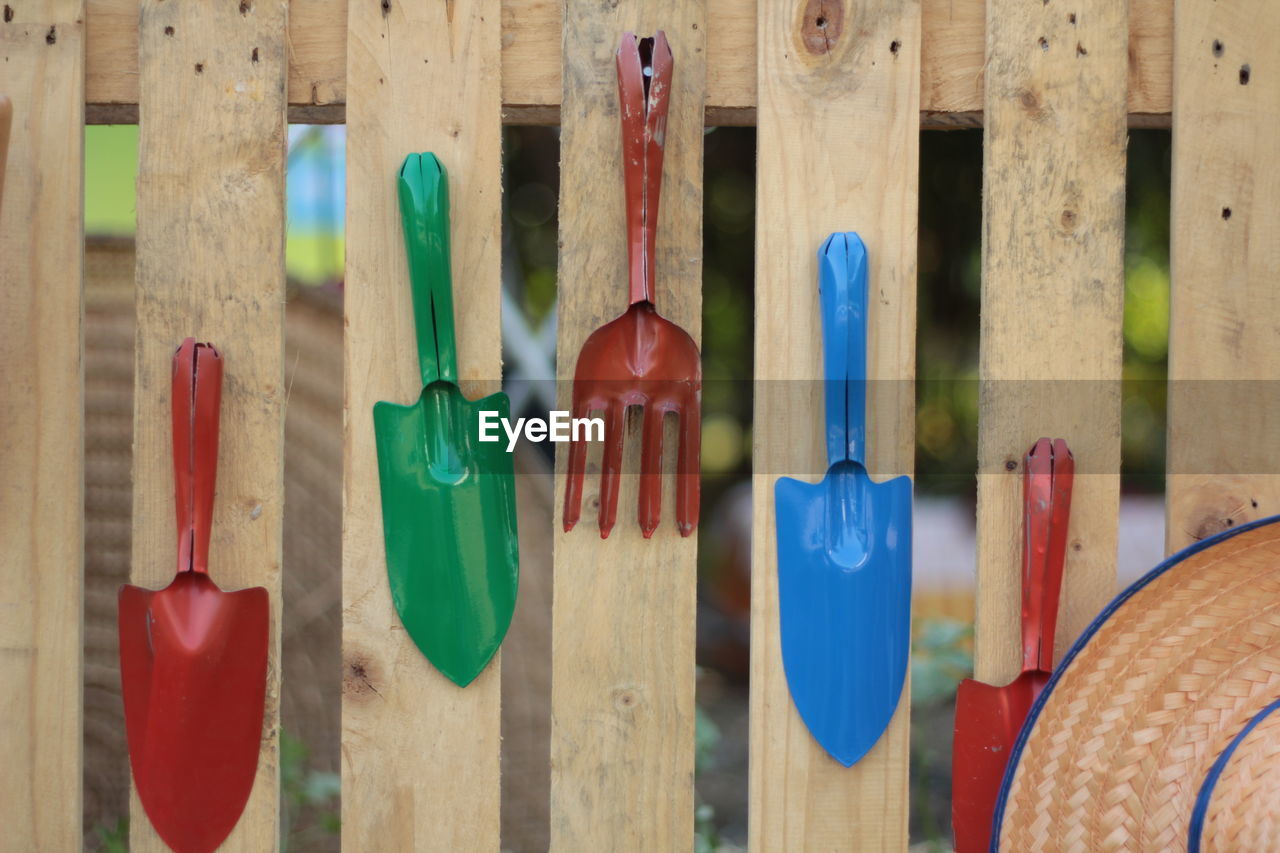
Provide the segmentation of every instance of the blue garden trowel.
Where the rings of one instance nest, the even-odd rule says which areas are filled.
[[[910,634],[912,483],[906,476],[875,484],[866,472],[867,249],[856,232],[831,234],[819,252],[821,305],[824,346],[826,440],[829,470],[818,485],[781,477],[775,486],[782,657],[792,698],[808,729],[831,756],[848,767],[871,750],[887,726],[900,699],[908,661]]]

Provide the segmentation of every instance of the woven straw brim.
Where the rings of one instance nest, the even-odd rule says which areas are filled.
[[[1250,721],[1280,695],[1280,525],[1272,519],[1205,541],[1174,556],[1115,599],[1073,647],[1033,711],[1010,760],[1013,766],[997,810],[1002,851],[1185,851],[1195,802],[1214,763]],[[1274,755],[1278,721],[1256,727],[1214,787],[1205,835],[1215,839],[1248,838],[1245,846],[1205,844],[1205,850],[1278,850],[1280,839],[1275,813],[1280,810],[1280,773],[1254,769]]]
[[[1252,851],[1275,850],[1280,834],[1280,702],[1273,702],[1242,731],[1216,763],[1198,796],[1190,837],[1192,851]]]

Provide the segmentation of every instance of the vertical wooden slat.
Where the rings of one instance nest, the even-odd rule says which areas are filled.
[[[1115,592],[1120,434],[1127,71],[1127,3],[1114,0],[1085,0],[1068,4],[990,0],[987,11],[988,61],[986,75],[977,546],[976,678],[1002,685],[1018,675],[1021,659],[1022,457],[1039,436],[1066,438],[1077,463],[1058,634],[1060,651],[1073,640]]]
[[[782,663],[779,627],[774,482],[782,474],[818,481],[826,470],[821,383],[822,372],[816,253],[829,232],[855,230],[864,238],[870,255],[869,361],[868,470],[877,481],[912,472],[914,451],[914,359],[921,8],[914,0],[857,2],[759,4],[759,141],[756,244],[756,393],[754,431],[750,812],[749,843],[753,852],[902,850],[907,846],[909,685],[905,686],[893,721],[872,751],[850,769],[838,764],[813,740],[792,703]]]
[[[257,778],[244,814],[221,850],[275,850],[279,839],[279,629],[283,491],[283,408],[286,397],[283,363],[286,5],[278,0],[254,0],[244,3],[183,3],[143,0],[140,17],[140,133],[137,193],[137,332],[134,413],[132,582],[152,588],[164,587],[173,577],[175,554],[170,385],[172,352],[186,335],[216,344],[225,358],[218,471],[210,560],[211,577],[225,590],[264,585],[271,596],[272,619],[266,709]],[[132,850],[164,850],[134,793],[130,829]]]
[[[0,677],[6,687],[0,700],[0,727],[6,746],[6,767],[0,775],[0,818],[5,846],[15,850],[75,850],[80,846],[82,794],[82,621],[83,527],[82,214],[84,50],[83,3],[78,0],[8,0],[0,27],[0,91],[13,101],[12,135],[0,214],[0,468]]]
[[[1280,513],[1280,469],[1276,461],[1275,437],[1280,426],[1280,174],[1280,5],[1268,0],[1219,4],[1205,0],[1179,0],[1175,7],[1175,31],[1171,321],[1166,544],[1170,552],[1246,521]]]
[[[664,435],[666,465],[661,524],[650,540],[643,539],[637,520],[639,424],[634,412],[629,420],[616,526],[607,540],[600,540],[595,510],[599,489],[598,445],[590,456],[584,488],[582,520],[570,534],[561,529],[567,444],[557,454],[553,608],[551,844],[552,850],[688,850],[693,837],[696,534],[682,540],[676,529],[672,469],[677,445],[671,418]],[[702,121],[706,76],[704,8],[699,0],[626,0],[610,5],[587,0],[569,0],[564,19],[564,107],[562,111],[558,345],[561,408],[569,409],[571,381],[580,348],[589,333],[628,308],[620,131],[614,53],[625,30],[644,36],[665,30],[675,60],[657,238],[657,310],[699,340],[701,308]]]
[[[421,393],[406,259],[396,194],[397,172],[409,152],[437,153],[450,175],[452,265],[460,376],[463,393],[472,398],[498,389],[501,372],[500,326],[501,194],[500,8],[497,0],[422,3],[352,0],[348,15],[347,272],[345,294],[346,437],[345,441],[343,579],[343,844],[347,850],[496,850],[499,845],[500,663],[498,657],[464,690],[434,669],[403,630],[391,600],[386,566],[372,407],[377,400],[412,403]]]

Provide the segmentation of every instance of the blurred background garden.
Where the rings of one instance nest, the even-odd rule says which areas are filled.
[[[285,847],[297,850],[337,850],[340,638],[344,128],[294,125],[289,139],[286,340],[287,381],[285,574],[286,594],[282,775],[286,796]],[[982,133],[978,129],[921,134],[918,276],[915,641],[912,675],[912,841],[923,850],[949,850],[949,755],[955,687],[971,670],[980,267]],[[698,842],[700,850],[743,848],[746,836],[749,603],[755,133],[753,128],[712,128],[705,134],[703,507],[699,549]],[[96,849],[123,849],[127,795],[114,635],[114,594],[128,572],[134,200],[137,126],[86,127],[86,404],[87,408],[86,699],[86,839]],[[1129,146],[1122,429],[1121,583],[1139,576],[1162,556],[1166,357],[1168,332],[1170,133],[1162,130],[1133,130]],[[518,851],[545,850],[550,604],[551,444],[520,448],[522,598],[504,659],[503,848]],[[539,380],[554,376],[559,141],[556,127],[506,128],[503,317],[505,369],[517,414],[543,414],[555,398]]]

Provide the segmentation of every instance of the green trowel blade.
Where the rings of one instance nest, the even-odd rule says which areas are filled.
[[[503,639],[512,618],[518,582],[518,562],[513,464],[504,442],[478,443],[479,411],[494,411],[507,418],[510,406],[504,393],[468,402],[455,385],[440,381],[424,389],[418,403],[406,407],[380,401],[374,408],[388,572],[393,602],[403,624],[422,653],[448,678],[464,687],[484,669]]]

